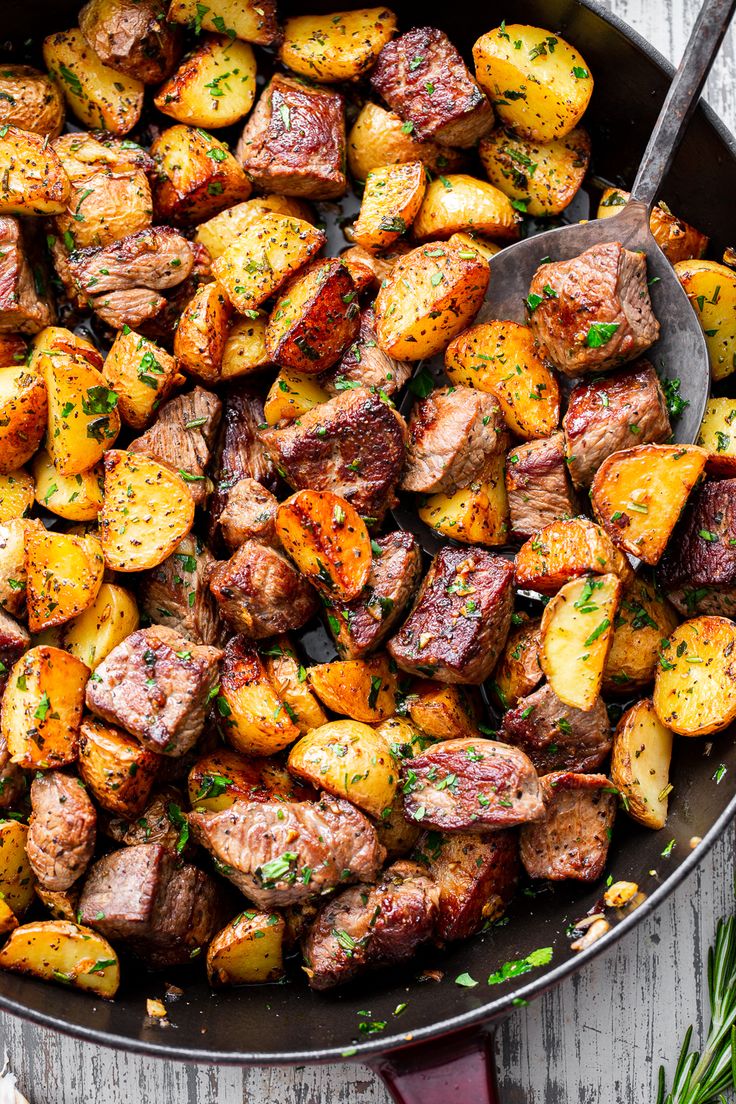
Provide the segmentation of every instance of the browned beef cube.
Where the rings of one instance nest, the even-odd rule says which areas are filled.
[[[217,606],[209,587],[209,575],[216,561],[207,548],[191,535],[182,540],[172,554],[156,568],[142,574],[138,595],[141,608],[153,623],[172,629],[197,644],[216,645],[221,640],[222,627]]]
[[[96,810],[81,780],[57,770],[38,774],[32,783],[30,792],[32,812],[29,822],[27,849],[28,858],[37,880],[46,888],[53,891],[68,890],[83,874],[93,855],[96,836]]]
[[[570,260],[547,263],[540,266],[532,279],[529,298],[530,326],[543,354],[564,374],[575,377],[615,368],[638,357],[656,341],[659,335],[659,324],[653,313],[647,283],[646,256],[642,253],[629,251],[616,241],[596,245]]]
[[[514,449],[509,453],[506,468],[506,486],[508,498],[512,538],[525,540],[550,523],[574,516],[577,512],[575,498],[567,471],[563,434],[557,433],[548,438],[530,441]]]
[[[526,825],[521,829],[520,850],[522,862],[530,877],[554,880],[572,879],[586,882],[595,881],[602,875],[607,857],[611,833],[616,813],[616,799],[615,790],[604,775],[579,774],[563,771],[546,775],[541,780],[547,816],[538,823]]]
[[[328,620],[341,655],[349,659],[360,658],[375,650],[386,638],[400,619],[419,582],[421,571],[421,550],[413,535],[405,531],[391,533],[373,542],[373,557],[368,581],[361,594],[348,603],[330,605]]]
[[[469,72],[461,56],[444,32],[432,27],[412,28],[383,47],[371,75],[371,84],[393,111],[412,126],[412,136],[422,141],[433,140],[442,144],[463,147],[471,147],[492,128],[494,117],[491,105]]]
[[[247,540],[228,561],[217,564],[210,574],[210,587],[219,605],[221,614],[233,628],[256,640],[299,628],[316,613],[318,606],[316,592],[285,556],[271,547],[254,540]]]
[[[248,477],[239,480],[225,495],[225,504],[217,520],[217,527],[224,543],[230,551],[234,551],[248,540],[253,539],[272,545],[277,543],[275,528],[275,518],[279,502],[273,493],[254,479]]]
[[[151,750],[167,755],[181,756],[195,744],[203,728],[208,699],[218,680],[218,664],[222,654],[219,649],[195,644],[171,629],[153,626],[134,632],[115,648],[97,668],[87,685],[86,704],[92,712],[125,729]]]
[[[426,827],[444,831],[482,831],[488,828],[506,828],[544,817],[544,807],[537,773],[528,757],[519,749],[503,743],[479,738],[462,738],[438,742],[426,751],[402,764],[401,777],[405,815]]]
[[[213,279],[211,271],[211,258],[206,248],[198,242],[189,242],[194,256],[194,264],[188,277],[168,292],[161,309],[151,318],[143,321],[137,328],[139,332],[151,340],[168,348],[172,343],[181,316],[200,287]]]
[[[98,860],[92,867],[84,885],[80,902],[80,920],[111,940],[124,942],[151,967],[160,969],[187,962],[206,945],[224,921],[221,888],[209,875],[189,864],[182,865],[179,857],[158,843],[145,843],[115,851]]]
[[[358,384],[381,391],[390,397],[402,389],[413,372],[409,364],[395,360],[378,347],[375,329],[375,317],[373,309],[369,307],[362,312],[358,337],[347,349],[338,363],[319,380],[322,386],[331,396],[349,388],[349,384]]]
[[[519,872],[518,839],[513,831],[491,831],[482,833],[458,832],[442,836],[431,832],[420,841],[418,850],[428,864],[428,871],[439,888],[438,914],[435,934],[441,939],[448,941],[468,938],[502,916],[515,893]]]
[[[162,405],[152,426],[128,445],[128,450],[148,456],[171,470],[185,472],[189,477],[188,486],[196,505],[201,505],[205,501],[210,485],[205,476],[222,413],[222,401],[213,393],[197,386],[189,393],[178,395]]]
[[[346,192],[345,157],[346,144],[343,96],[334,90],[307,84],[294,78],[276,73],[262,93],[245,127],[237,147],[236,156],[257,187],[265,191],[317,200],[335,199]]]
[[[0,696],[6,683],[10,669],[25,651],[30,647],[31,639],[26,629],[0,607]]]
[[[224,398],[224,410],[220,437],[214,460],[215,490],[209,501],[210,534],[214,533],[217,520],[227,504],[228,493],[237,482],[244,478],[251,478],[273,491],[278,486],[278,478],[275,466],[259,435],[259,426],[265,425],[263,401],[257,390],[246,383],[241,383],[229,388]]]
[[[329,490],[351,502],[361,515],[380,521],[396,501],[394,492],[404,464],[406,426],[402,417],[376,393],[361,387],[349,390],[314,408],[285,428],[265,430],[261,436],[278,469],[294,489]]]
[[[486,479],[490,462],[507,448],[508,436],[499,404],[493,396],[469,387],[452,387],[435,390],[414,405],[410,416],[407,461],[401,484],[403,490],[422,493],[445,492],[451,493]]]
[[[357,887],[345,890],[323,907],[308,933],[304,945],[305,967],[310,987],[316,990],[324,990],[345,983],[366,970],[396,964],[411,958],[419,945],[431,939],[437,914],[438,888],[418,864],[402,860],[387,868],[378,884],[368,889]]]
[[[191,842],[181,849],[181,813],[176,813],[188,805],[181,791],[173,786],[164,786],[151,795],[137,819],[131,821],[121,816],[103,818],[102,829],[106,835],[118,843],[133,846],[144,843],[160,844],[172,853],[185,855],[194,848]]]
[[[705,483],[692,494],[681,519],[673,533],[657,569],[657,581],[678,611],[688,618],[696,614],[722,615],[731,618],[736,617],[736,478]]]
[[[499,657],[511,624],[514,570],[511,562],[475,546],[461,548],[446,546],[436,555],[424,580],[413,611],[397,634],[388,644],[388,650],[401,668],[411,673],[433,678],[440,682],[480,684],[489,676]]]
[[[601,765],[610,751],[612,742],[611,729],[605,705],[600,697],[591,711],[584,712],[561,702],[547,683],[532,693],[522,698],[504,715],[500,736],[505,741],[524,750],[540,773],[562,770],[584,772],[593,771]]]
[[[55,322],[56,317],[45,271],[41,261],[37,241],[32,229],[25,227],[18,218],[3,215],[0,219],[0,333],[12,332],[34,334]]]
[[[386,855],[370,821],[349,802],[324,794],[319,802],[301,801],[237,802],[220,812],[191,812],[188,817],[195,839],[212,853],[228,878],[260,908],[268,909],[297,903],[348,881],[374,881]]]
[[[563,423],[569,472],[577,487],[589,487],[602,462],[614,452],[645,444],[667,441],[672,432],[665,398],[655,370],[647,360],[643,360],[615,374],[578,385],[571,393]]]

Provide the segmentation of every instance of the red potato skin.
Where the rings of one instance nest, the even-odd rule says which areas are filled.
[[[334,365],[348,345],[356,339],[360,325],[360,315],[355,284],[347,268],[337,258],[317,261],[288,284],[275,305],[266,332],[266,348],[274,363],[306,374],[315,375],[327,370]],[[289,310],[288,304],[297,284],[304,281],[314,285],[312,293],[291,324],[285,329],[280,323],[282,318]]]

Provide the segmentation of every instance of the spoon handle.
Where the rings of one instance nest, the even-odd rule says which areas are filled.
[[[653,206],[697,102],[736,7],[736,0],[705,0],[698,16],[643,156],[631,194],[631,201],[644,204],[649,211]]]

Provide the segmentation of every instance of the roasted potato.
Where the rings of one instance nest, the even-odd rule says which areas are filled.
[[[324,705],[334,713],[367,723],[376,723],[388,720],[394,714],[396,707],[396,679],[385,656],[373,656],[363,660],[350,660],[319,664],[308,669],[307,673],[309,684]]]
[[[106,66],[135,78],[146,84],[156,84],[169,75],[181,53],[178,29],[166,22],[163,7],[159,0],[89,0],[79,12],[79,27],[89,46]]]
[[[428,680],[418,680],[413,683],[407,702],[410,719],[426,736],[436,740],[458,739],[479,736],[479,730],[472,698],[466,688],[456,685],[444,685]]]
[[[47,409],[46,388],[42,378],[30,372],[23,366],[0,368],[0,474],[6,474],[21,466],[29,460],[40,444],[47,427]]]
[[[359,215],[352,228],[351,235],[354,241],[367,250],[383,250],[392,245],[413,223],[422,205],[426,188],[426,173],[424,165],[418,161],[386,165],[369,171],[367,175]]]
[[[396,33],[396,15],[388,8],[366,8],[329,14],[299,15],[285,20],[284,37],[279,52],[280,59],[290,70],[304,77],[321,82],[335,82],[358,79],[373,66],[382,48]]]
[[[100,541],[92,535],[78,536],[46,530],[42,525],[28,530],[25,542],[27,584],[26,591],[29,629],[35,632],[64,623],[77,616],[94,602],[102,583],[105,565]]]
[[[604,671],[603,691],[614,693],[626,693],[646,686],[654,680],[658,659],[661,640],[668,637],[678,624],[678,617],[674,609],[647,579],[639,575],[623,590],[614,626],[613,640]]]
[[[542,617],[539,662],[551,688],[561,701],[580,710],[589,711],[594,707],[599,695],[606,661],[613,637],[613,627],[622,589],[621,580],[613,574],[577,578],[565,584],[546,606]]]
[[[678,262],[702,257],[708,246],[709,238],[693,227],[672,213],[665,203],[661,202],[653,207],[650,217],[650,229],[656,242],[673,265]],[[618,188],[606,188],[602,194],[596,214],[597,219],[611,217],[619,212],[628,202],[630,193]]]
[[[282,369],[271,386],[264,404],[264,419],[268,425],[276,425],[282,421],[292,421],[300,417],[313,407],[329,400],[330,396],[319,383],[314,375],[309,375],[289,369]]]
[[[36,501],[50,511],[65,519],[79,522],[95,520],[101,507],[103,499],[103,471],[101,463],[87,471],[71,476],[61,474],[55,469],[46,450],[40,450],[34,457],[31,468],[35,485],[35,493]]]
[[[135,598],[131,592],[115,584],[103,582],[93,602],[80,614],[61,628],[58,641],[59,645],[93,669],[120,643],[139,626],[138,608]]]
[[[268,676],[278,695],[289,709],[291,718],[303,734],[326,723],[328,718],[308,681],[306,669],[299,663],[288,637],[280,636],[263,652],[265,659]]]
[[[511,708],[535,689],[544,677],[539,658],[541,643],[541,620],[525,621],[511,630],[503,651],[493,674],[493,687],[500,704],[504,710]]]
[[[180,317],[174,337],[174,355],[179,364],[189,375],[206,384],[217,383],[220,378],[223,358],[228,335],[228,326],[232,309],[222,289],[212,281],[199,288]]]
[[[451,383],[458,386],[469,386],[494,395],[500,405],[507,424],[513,433],[525,440],[547,437],[558,428],[560,413],[559,387],[555,376],[537,353],[533,336],[528,327],[511,321],[494,321],[472,327],[451,342],[445,353],[445,368]]]
[[[0,899],[0,935],[6,935],[18,926],[18,920],[10,907],[5,900]]]
[[[90,992],[98,997],[112,1000],[119,986],[119,964],[116,952],[107,940],[91,929],[65,920],[47,920],[32,922],[16,928],[0,951],[0,968],[36,977],[42,980],[53,981]]]
[[[4,63],[0,72],[0,126],[7,124],[54,139],[61,131],[64,123],[64,101],[60,90],[48,75],[30,66]]]
[[[577,127],[565,136],[546,142],[537,142],[516,136],[500,127],[479,142],[479,154],[484,169],[491,183],[509,197],[517,209],[536,217],[559,215],[569,204],[580,189],[589,164],[591,149],[590,137],[584,128]]]
[[[19,468],[5,474],[0,474],[0,524],[13,519],[22,518],[32,507],[35,495],[33,479],[23,468]]]
[[[272,755],[289,746],[299,737],[300,731],[291,716],[291,711],[277,693],[269,678],[262,659],[257,650],[242,636],[232,637],[226,646],[217,705],[226,739],[236,750],[248,755]]]
[[[21,614],[25,605],[26,572],[25,567],[25,533],[31,527],[41,525],[39,521],[23,518],[13,518],[0,523],[0,608],[13,616]]]
[[[141,814],[149,798],[161,761],[159,756],[144,747],[127,733],[106,722],[90,716],[84,719],[80,727],[78,768],[82,779],[98,804],[115,815],[134,820]]]
[[[360,314],[356,288],[348,270],[338,259],[332,258],[313,262],[288,283],[274,305],[266,330],[266,349],[273,362],[282,367],[306,374],[317,374],[333,366],[347,346],[357,337],[360,323]]]
[[[99,515],[100,536],[106,563],[115,570],[128,572],[149,569],[157,566],[173,552],[178,544],[190,531],[194,517],[194,501],[183,478],[142,455],[111,449],[105,455],[105,483],[103,507]]]
[[[591,502],[597,519],[618,546],[649,564],[656,564],[660,558],[690,493],[701,477],[708,455],[705,450],[696,446],[649,444],[614,453],[604,461],[596,473],[591,490]]]
[[[252,107],[256,90],[256,61],[252,48],[249,44],[221,36],[206,36],[199,45],[184,61],[169,80],[159,90],[153,101],[159,110],[181,123],[204,128],[217,128],[232,125],[245,117]]]
[[[444,350],[448,343],[470,323],[481,305],[488,285],[490,271],[487,261],[476,254],[437,241],[415,248],[397,261],[379,292],[375,304],[377,337],[380,348],[396,359],[414,361],[432,356]]]
[[[258,307],[282,287],[285,282],[321,248],[325,240],[324,232],[297,218],[272,215],[260,216],[257,224],[247,226],[213,263],[213,273],[237,311],[244,314]]]
[[[596,524],[583,516],[551,523],[523,544],[515,559],[516,586],[534,590],[547,595],[553,595],[566,583],[574,578],[592,573],[598,574],[615,573],[626,583],[633,581],[633,572],[627,559],[614,545],[606,533]]]
[[[188,778],[188,792],[191,805],[198,810],[217,811],[228,808],[236,801],[247,801],[296,800],[309,795],[311,791],[293,778],[282,764],[272,758],[249,757],[229,748],[220,748],[198,760],[190,770]]]
[[[183,24],[197,31],[202,30],[224,34],[229,37],[261,45],[271,45],[279,36],[275,0],[210,0],[207,7],[196,0],[171,0],[166,18],[168,22]]]
[[[476,77],[483,90],[487,93],[501,122],[522,136],[542,141],[565,137],[578,124],[588,105],[593,91],[593,79],[582,56],[563,39],[537,27],[505,23],[477,39],[473,49]]]
[[[64,213],[71,194],[71,183],[57,155],[49,144],[46,137],[6,124],[2,128],[3,135],[0,141],[0,215],[48,216]]]
[[[54,467],[63,475],[75,475],[88,470],[98,463],[106,449],[112,445],[121,429],[117,394],[109,389],[105,377],[84,359],[70,356],[42,354],[38,364],[46,386],[48,409],[48,427],[46,447]]]
[[[61,359],[81,360],[94,369],[102,369],[104,358],[92,342],[61,326],[47,326],[33,337],[27,357],[27,367],[30,372],[43,374],[43,358],[48,356]]]
[[[117,397],[117,408],[124,421],[134,429],[144,429],[153,418],[157,409],[170,395],[174,387],[184,379],[179,374],[177,362],[169,353],[145,337],[127,327],[118,331],[104,364],[103,373],[108,384]]]
[[[271,365],[271,359],[266,348],[265,337],[268,315],[264,312],[253,311],[249,317],[236,320],[227,333],[221,361],[220,374],[221,379],[225,380],[260,372]]]
[[[69,890],[49,890],[37,883],[33,888],[37,897],[55,920],[66,920],[76,923],[80,891],[79,887],[73,885]]]
[[[210,985],[214,988],[278,981],[284,974],[282,948],[286,921],[280,915],[246,910],[215,935],[207,949],[207,974]]]
[[[43,57],[50,74],[62,91],[68,106],[75,116],[90,129],[98,128],[118,136],[126,134],[138,123],[143,104],[144,87],[141,81],[121,73],[103,64],[95,53],[87,44],[80,30],[76,28],[48,36],[43,42]]]
[[[107,246],[129,235],[146,230],[151,226],[153,204],[150,185],[145,170],[139,167],[129,168],[114,165],[111,159],[102,159],[96,170],[90,162],[84,165],[85,174],[73,181],[71,199],[64,214],[56,216],[55,225],[58,236],[62,239],[65,249],[78,249]],[[61,143],[77,135],[67,135],[55,142],[54,146],[65,164]],[[61,249],[57,247],[57,263],[63,264]]]
[[[661,646],[653,698],[653,706],[662,724],[682,736],[699,736],[721,731],[736,718],[736,626],[730,619],[718,616],[701,616],[682,623]]]
[[[736,273],[730,268],[711,260],[692,259],[677,262],[674,267],[703,328],[710,361],[711,375],[714,381],[724,379],[736,369]]]
[[[387,165],[419,161],[432,173],[458,170],[463,164],[463,154],[458,150],[429,141],[419,141],[407,129],[399,115],[373,103],[367,102],[363,106],[348,136],[347,143],[347,155],[350,172],[356,180],[364,182],[371,171]]]
[[[35,878],[27,857],[26,850],[28,827],[19,821],[11,819],[6,820],[0,819],[0,900],[10,908],[15,917],[22,917],[34,899],[34,886]]]
[[[733,424],[736,417],[736,401],[726,398],[711,398],[707,405],[696,443],[708,452],[706,467],[707,473],[716,476],[730,478],[736,475],[736,429]]]
[[[488,261],[501,250],[502,246],[498,245],[483,237],[472,232],[455,232],[448,240],[449,244],[464,250],[474,251],[478,253]]]
[[[506,195],[492,184],[465,174],[455,174],[436,178],[428,186],[421,206],[412,226],[412,235],[419,241],[446,239],[456,232],[476,231],[483,235],[505,240],[515,240],[519,235],[519,223],[521,218]]]
[[[278,508],[275,525],[277,534],[285,550],[294,561],[302,575],[311,581],[326,597],[348,602],[359,594],[368,580],[372,557],[370,540],[365,522],[350,503],[329,491],[301,490],[283,502]]]
[[[277,195],[263,195],[256,198],[244,201],[222,211],[197,227],[194,240],[206,247],[213,261],[221,257],[226,248],[234,242],[246,228],[258,225],[264,215],[273,215],[291,217],[310,224],[314,222],[314,216],[309,204],[296,198]]]
[[[314,729],[300,739],[291,750],[288,763],[291,772],[326,791],[345,798],[370,815],[380,819],[384,810],[392,806],[398,782],[398,768],[382,736],[366,724],[353,720],[336,720]]]
[[[39,644],[24,654],[11,670],[2,700],[1,729],[13,762],[27,769],[54,769],[74,762],[77,758],[79,725],[81,721],[86,684],[90,671],[79,659],[60,649]]]
[[[224,208],[249,197],[252,186],[243,169],[230,152],[225,144],[201,129],[182,125],[175,125],[163,131],[152,144],[150,151],[159,168],[158,182],[154,188],[154,206],[160,220],[177,224],[190,225],[210,217]]]
[[[621,717],[614,735],[611,764],[611,779],[622,795],[625,811],[638,823],[653,829],[663,829],[667,819],[669,783],[669,772],[673,741],[672,732],[661,723],[650,699],[645,699],[630,707]]]
[[[493,458],[492,471],[487,471],[488,478],[481,483],[472,483],[469,487],[450,493],[438,493],[421,497],[417,513],[426,524],[442,535],[464,543],[494,545],[507,544],[509,525],[509,509],[504,474],[505,459],[503,454]]]
[[[374,725],[375,730],[386,742],[391,753],[397,761],[411,757],[424,751],[433,742],[431,738],[420,732],[416,726],[404,717],[395,715],[386,720]]]

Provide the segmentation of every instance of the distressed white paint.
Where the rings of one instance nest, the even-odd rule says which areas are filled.
[[[656,914],[618,944],[616,950],[509,1020],[499,1037],[498,1052],[503,1104],[648,1104],[653,1101],[658,1067],[663,1062],[672,1070],[679,1041],[689,1023],[700,1025],[707,1001],[703,982],[704,952],[712,938],[717,917],[734,909],[734,831],[719,843],[697,871]],[[0,1054],[7,1045],[21,1088],[33,1104],[270,1104],[386,1104],[389,1096],[372,1075],[359,1066],[240,1070],[190,1067],[115,1053],[61,1037],[0,1014]],[[700,4],[697,0],[603,0],[673,60],[678,59]],[[736,34],[731,32],[708,88],[708,99],[732,129],[736,130]]]

